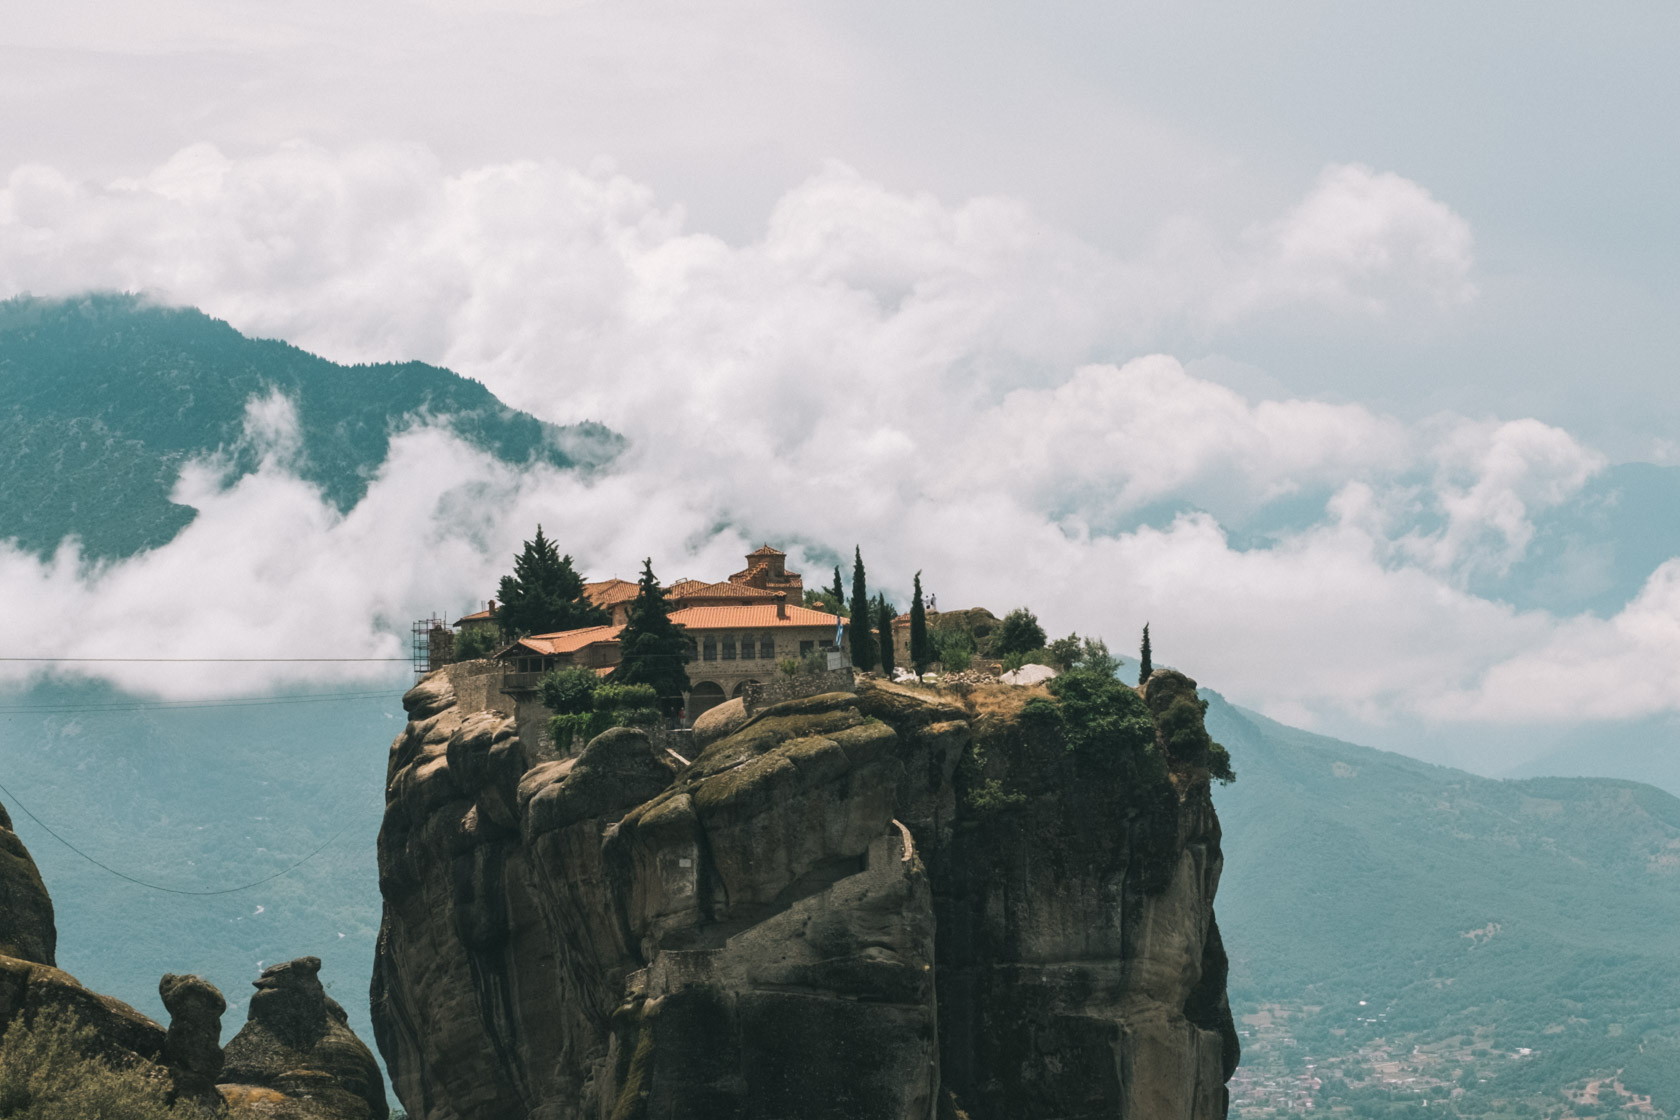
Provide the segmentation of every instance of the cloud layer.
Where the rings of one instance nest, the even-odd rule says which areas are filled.
[[[49,564],[0,552],[0,587],[30,612],[21,631],[67,657],[93,646],[399,655],[408,617],[479,601],[538,519],[594,573],[629,575],[649,553],[663,576],[723,574],[758,540],[781,540],[808,569],[861,542],[877,581],[902,596],[917,568],[945,606],[1032,604],[1053,630],[1103,633],[1119,648],[1149,619],[1160,655],[1231,695],[1297,721],[1327,715],[1516,721],[1656,710],[1680,703],[1680,682],[1636,667],[1680,644],[1672,619],[1680,577],[1665,568],[1616,619],[1560,619],[1479,598],[1466,589],[1522,558],[1538,512],[1570,498],[1604,463],[1565,431],[1527,419],[1403,421],[1352,403],[1248,399],[1151,350],[1278,314],[1333,329],[1385,329],[1463,314],[1476,295],[1469,226],[1416,182],[1356,165],[1331,166],[1298,204],[1230,239],[1187,217],[1170,221],[1127,257],[1098,251],[1001,197],[949,202],[890,190],[835,163],[779,201],[759,238],[741,246],[686,229],[682,211],[611,168],[515,162],[449,175],[420,147],[385,147],[337,153],[296,144],[242,161],[200,145],[138,179],[94,185],[39,165],[14,169],[0,194],[0,294],[138,288],[341,360],[423,357],[482,379],[507,402],[558,422],[601,419],[633,441],[621,469],[589,484],[555,472],[514,473],[426,427],[404,434],[361,506],[339,517],[285,468],[283,401],[253,410],[250,436],[275,449],[257,475],[230,481],[204,463],[184,474],[178,498],[201,509],[199,520],[168,548],[92,572],[67,548]],[[154,675],[135,669],[117,677],[132,687],[236,692],[273,681],[271,671]]]

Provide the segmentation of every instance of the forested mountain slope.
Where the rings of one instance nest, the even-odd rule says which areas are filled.
[[[1496,781],[1288,728],[1213,698],[1207,725],[1231,753],[1239,780],[1216,793],[1228,860],[1217,904],[1231,959],[1231,996],[1241,1015],[1271,1005],[1281,1012],[1249,1024],[1254,1038],[1271,1031],[1270,1056],[1297,1070],[1312,1060],[1322,1081],[1328,1068],[1369,1069],[1359,1050],[1410,1053],[1415,1045],[1440,1049],[1440,1062],[1420,1061],[1400,1098],[1426,1096],[1437,1081],[1470,1088],[1463,1115],[1491,1114],[1493,1100],[1564,1103],[1561,1089],[1616,1070],[1670,1115],[1680,1110],[1680,1048],[1680,800],[1649,785],[1612,779],[1556,778]],[[1245,1045],[1251,1067],[1265,1065],[1269,1047]]]
[[[99,294],[56,302],[23,297],[0,303],[0,447],[0,535],[38,553],[49,553],[68,533],[80,536],[86,555],[116,558],[165,543],[193,518],[193,511],[168,499],[183,462],[220,450],[230,455],[236,472],[254,468],[256,452],[240,443],[247,402],[278,390],[293,402],[301,427],[299,471],[341,509],[353,506],[386,456],[391,434],[419,417],[443,420],[464,439],[512,464],[538,460],[562,467],[595,465],[612,458],[623,441],[599,424],[557,427],[502,405],[480,382],[419,362],[341,366],[279,341],[252,339],[196,310],[157,307],[131,295]]]

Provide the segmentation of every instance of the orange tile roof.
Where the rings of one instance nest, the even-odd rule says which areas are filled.
[[[784,556],[787,554],[770,546],[766,543],[758,549],[747,555],[752,556]]]
[[[495,616],[495,611],[488,609],[465,615],[455,621],[452,625],[459,626],[463,623],[467,622],[485,620],[492,620]]]
[[[584,583],[584,595],[594,605],[606,608],[634,599],[638,590],[638,583],[614,578],[605,581],[589,582]]]
[[[671,620],[692,630],[731,629],[763,629],[793,627],[822,627],[834,629],[838,616],[794,605],[786,606],[786,617],[779,617],[775,604],[741,606],[697,606],[671,611]]]
[[[673,601],[701,599],[761,600],[773,603],[778,592],[749,585],[727,581],[707,584],[696,580],[684,580],[670,588]]]
[[[519,639],[513,644],[547,656],[574,652],[597,642],[608,641],[616,642],[622,626],[605,625],[539,635],[531,635]],[[503,654],[514,648],[510,647]]]

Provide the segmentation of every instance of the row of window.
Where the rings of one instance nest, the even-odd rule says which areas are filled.
[[[723,635],[708,634],[704,637],[701,647],[701,659],[705,661],[760,660],[773,660],[777,657],[774,635],[766,633],[759,635]]]

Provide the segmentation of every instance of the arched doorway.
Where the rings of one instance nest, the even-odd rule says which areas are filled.
[[[694,683],[689,694],[687,706],[687,718],[691,722],[703,713],[726,699],[722,686],[711,680]]]
[[[743,696],[748,685],[756,685],[758,681],[749,679],[738,683],[731,694],[734,699]]]

